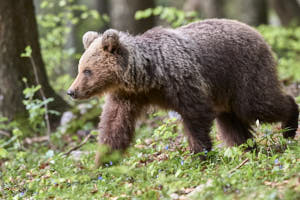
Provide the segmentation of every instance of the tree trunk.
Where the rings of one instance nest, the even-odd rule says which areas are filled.
[[[183,8],[188,11],[197,11],[202,18],[225,18],[223,17],[237,19],[251,25],[267,24],[268,20],[267,5],[267,0],[227,0],[229,1],[221,0],[187,0]]]
[[[26,112],[22,101],[24,97],[22,92],[25,86],[22,80],[23,77],[27,78],[29,85],[36,85],[33,68],[29,58],[21,58],[20,56],[27,45],[31,46],[32,51],[31,55],[36,65],[39,81],[44,91],[47,98],[52,97],[56,100],[49,104],[49,109],[60,111],[64,111],[68,106],[66,102],[61,97],[56,94],[49,84],[40,51],[40,45],[39,47],[37,26],[33,4],[33,0],[0,0],[0,82],[0,115],[7,117],[11,120],[19,116],[23,116]],[[52,117],[52,119],[57,120],[57,117]]]
[[[76,53],[82,52],[83,50],[81,36],[79,40],[78,35],[80,24],[74,24],[69,21],[67,25],[70,30],[70,32],[68,36],[66,44],[64,48],[67,49],[73,49],[75,52]],[[77,66],[78,64],[78,60],[73,54],[73,56],[69,58],[67,64],[68,66],[66,72],[67,73],[71,75],[71,77],[75,78],[78,72]],[[80,12],[77,10],[73,10],[72,13],[75,17],[79,17],[80,16]],[[70,4],[72,6],[77,5],[79,4],[79,0],[74,0],[68,4]]]
[[[267,0],[230,0],[232,1],[228,1],[229,5],[230,6],[226,6],[228,9],[229,16],[227,16],[227,17],[236,19],[241,21],[250,25],[256,26],[262,24],[267,24],[268,22],[268,9]]]
[[[189,11],[197,11],[202,18],[223,18],[225,17],[224,8],[224,0],[187,0],[184,6],[184,10]]]
[[[98,11],[102,18],[102,15],[106,14],[107,16],[111,15],[109,13],[109,0],[95,0],[96,6],[97,11]],[[105,24],[100,28],[99,32],[102,33],[106,30],[109,29],[110,25],[111,24],[107,23]]]
[[[145,1],[141,0],[111,0],[110,3],[110,13],[111,25],[112,27],[121,31],[127,31],[130,33],[135,34],[142,33],[151,28],[155,25],[155,20],[154,16],[152,16],[148,18],[140,20],[135,20],[134,15],[135,17],[135,12],[139,10],[144,10],[148,8],[154,8],[155,6],[154,0],[149,0]]]
[[[287,26],[292,24],[290,23],[294,23],[294,25],[300,25],[300,1],[294,0],[284,0],[286,1],[280,0],[272,0],[272,6],[278,15],[280,19],[282,25]]]

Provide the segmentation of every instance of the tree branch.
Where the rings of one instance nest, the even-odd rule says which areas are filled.
[[[9,137],[10,135],[10,133],[2,130],[0,130],[0,135],[3,135]]]
[[[88,140],[91,136],[91,134],[88,134],[80,144],[72,148],[71,149],[64,153],[64,155],[68,156],[70,153],[80,148],[85,144],[86,144]]]
[[[249,158],[247,158],[241,162],[238,166],[233,169],[228,172],[231,173],[235,171],[244,165],[249,161]]]
[[[46,101],[46,97],[42,86],[39,81],[37,69],[36,65],[32,56],[29,57],[33,68],[36,84],[41,85],[41,87],[39,91],[43,101]],[[47,130],[48,141],[50,142],[50,138],[51,130],[50,122],[48,112],[48,107],[47,102],[44,107],[45,109],[45,118]]]

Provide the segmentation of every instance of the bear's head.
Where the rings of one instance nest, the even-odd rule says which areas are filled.
[[[111,29],[106,31],[101,35],[95,32],[90,31],[84,34],[83,39],[83,43],[85,50],[79,62],[78,70],[78,74],[75,80],[69,88],[67,94],[76,99],[86,99],[92,96],[100,95],[109,90],[117,87],[120,81],[120,76],[126,67],[126,50],[121,44],[119,40],[119,32],[115,30]]]

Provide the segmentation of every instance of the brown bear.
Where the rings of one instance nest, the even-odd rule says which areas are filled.
[[[251,126],[256,120],[263,122],[282,122],[282,128],[288,130],[282,134],[286,138],[294,138],[298,124],[299,109],[294,99],[283,92],[276,73],[276,64],[270,48],[259,33],[247,25],[236,21],[223,19],[211,19],[193,23],[174,29],[156,27],[140,35],[135,36],[112,29],[108,30],[101,35],[95,32],[87,32],[83,37],[83,43],[86,50],[80,59],[77,77],[68,91],[69,95],[76,99],[84,99],[97,95],[107,94],[106,102],[101,117],[99,126],[100,132],[100,144],[108,145],[112,150],[125,150],[129,145],[134,135],[135,122],[145,108],[151,105],[157,105],[162,108],[176,111],[181,115],[191,150],[195,153],[211,149],[212,143],[209,134],[214,119],[216,119],[219,133],[228,145],[240,145],[252,137]]]

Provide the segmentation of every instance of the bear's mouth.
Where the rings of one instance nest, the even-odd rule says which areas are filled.
[[[74,95],[73,99],[78,100],[86,100],[90,98],[95,96],[100,97],[104,96],[105,94],[106,93],[113,90],[116,87],[100,87],[92,90],[91,89],[89,90],[87,90],[83,92],[77,92],[75,96]]]
[[[94,97],[94,92],[90,90],[87,91],[82,94],[83,95],[79,95],[78,94],[77,99],[82,100],[88,99],[92,97],[93,95]]]
[[[78,96],[79,98],[77,99],[80,99],[85,100],[83,99],[88,99],[94,96],[100,96],[104,93],[103,90],[104,89],[97,89],[95,90],[87,90],[82,96]]]
[[[73,100],[84,100],[88,99],[93,96],[93,95],[92,91],[87,91],[83,93],[79,92],[76,90],[75,91],[75,92],[73,96],[71,96]]]

